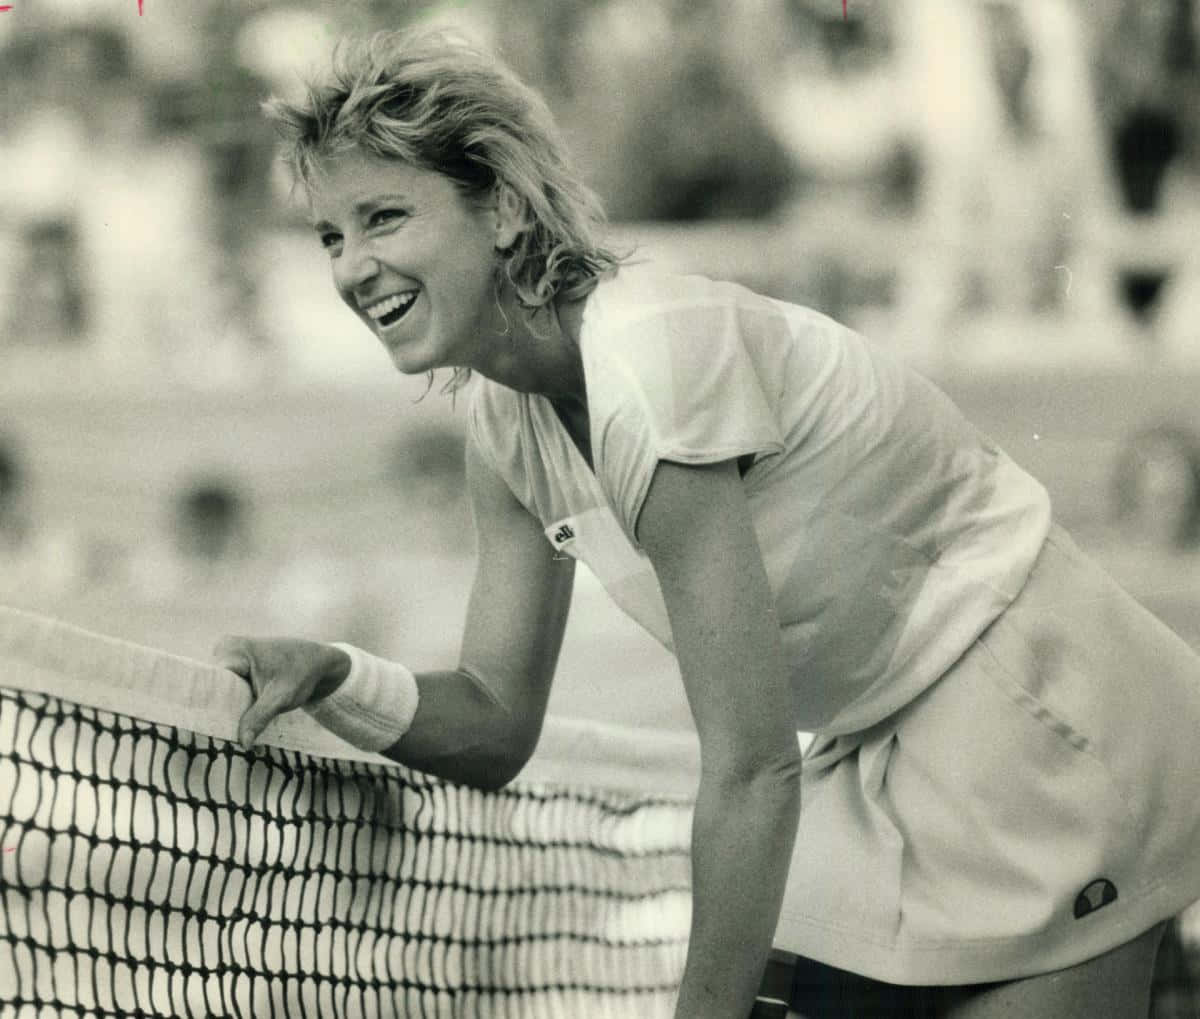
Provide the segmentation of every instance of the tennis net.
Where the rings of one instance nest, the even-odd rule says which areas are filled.
[[[248,754],[235,741],[237,719],[250,701],[245,682],[223,670],[97,635],[42,617],[0,607],[0,1019],[49,1016],[646,1017],[670,1015],[686,949],[690,904],[689,833],[696,768],[694,740],[686,734],[646,733],[549,718],[537,753],[519,780],[496,794],[456,786],[354,749],[296,711],[279,719],[264,733],[260,752]]]

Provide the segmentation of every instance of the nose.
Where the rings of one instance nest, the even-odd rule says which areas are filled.
[[[362,245],[345,241],[340,256],[333,261],[333,270],[336,287],[346,300],[352,300],[356,292],[379,273],[379,264],[373,254]]]

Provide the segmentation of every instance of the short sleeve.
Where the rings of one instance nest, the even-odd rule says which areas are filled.
[[[757,459],[784,450],[779,408],[782,365],[788,347],[786,322],[768,303],[719,298],[675,300],[636,315],[601,320],[584,349],[594,436],[598,439],[597,471],[627,536],[635,541],[636,525],[655,468],[660,459],[687,464],[705,464],[751,455]]]
[[[515,394],[484,378],[472,378],[470,385],[467,419],[468,440],[475,444],[485,462],[507,485],[521,504],[532,512],[535,500],[522,446],[524,431],[520,406]]]

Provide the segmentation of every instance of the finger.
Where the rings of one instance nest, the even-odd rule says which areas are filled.
[[[246,749],[250,749],[267,726],[275,717],[292,708],[291,691],[284,682],[276,681],[267,684],[256,700],[243,714],[239,723],[239,741]]]

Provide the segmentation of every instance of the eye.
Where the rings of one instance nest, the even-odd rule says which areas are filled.
[[[400,209],[390,208],[386,208],[375,211],[371,214],[368,221],[369,226],[389,225],[406,217],[407,213]]]

